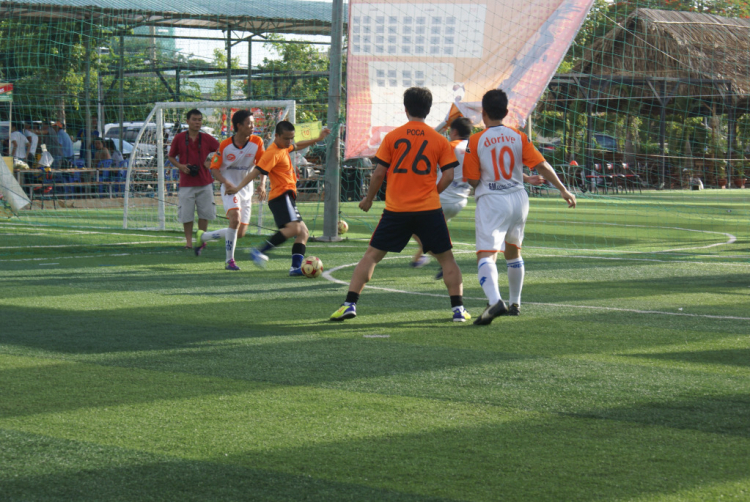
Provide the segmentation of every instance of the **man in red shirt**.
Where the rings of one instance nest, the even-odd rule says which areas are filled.
[[[216,211],[213,193],[213,181],[207,160],[208,155],[219,149],[219,142],[211,136],[201,131],[203,117],[201,111],[192,108],[187,114],[188,131],[176,134],[172,142],[168,157],[169,161],[180,170],[178,204],[178,219],[183,224],[186,241],[185,249],[192,249],[192,240],[193,224],[196,208],[199,220],[198,225],[200,230],[207,231],[208,221],[216,218]]]

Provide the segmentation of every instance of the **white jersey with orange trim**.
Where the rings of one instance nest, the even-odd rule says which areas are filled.
[[[236,186],[240,184],[244,178],[253,167],[260,159],[264,152],[262,140],[258,136],[252,135],[247,142],[241,148],[235,145],[232,137],[228,138],[222,141],[211,163],[211,169],[219,169],[219,171],[225,179]],[[253,183],[249,183],[242,191],[252,194],[253,190]]]
[[[468,145],[468,140],[456,140],[450,142],[459,164],[454,169],[454,176],[453,181],[440,195],[441,205],[460,203],[468,199],[471,190],[471,186],[467,182],[463,174],[463,166],[466,149]],[[442,170],[438,174],[438,183],[442,175]]]
[[[479,184],[475,187],[475,198],[490,194],[507,194],[523,190],[523,165],[532,168],[546,160],[528,139],[526,134],[514,128],[499,125],[490,127],[470,137],[463,165],[463,178],[479,180]]]

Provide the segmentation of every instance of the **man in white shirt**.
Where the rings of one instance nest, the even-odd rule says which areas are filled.
[[[31,123],[26,123],[24,127],[23,135],[29,140],[30,144],[28,151],[28,156],[31,163],[35,162],[36,158],[36,154],[39,141],[38,135],[33,132]]]
[[[28,152],[27,148],[29,141],[23,133],[19,131],[17,123],[13,123],[11,127],[12,132],[10,136],[11,150],[11,156],[21,160],[25,160]]]

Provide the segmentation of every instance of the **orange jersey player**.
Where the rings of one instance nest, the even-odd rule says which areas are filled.
[[[267,252],[281,244],[291,237],[296,237],[292,248],[292,263],[289,272],[289,276],[302,276],[301,265],[303,261],[309,232],[296,206],[296,186],[297,176],[291,161],[290,152],[303,149],[325,139],[331,131],[325,127],[318,138],[311,140],[294,143],[295,131],[294,125],[287,121],[281,121],[276,125],[274,142],[270,145],[254,169],[248,173],[239,185],[228,193],[236,193],[241,190],[256,177],[268,175],[271,183],[271,190],[268,203],[276,224],[279,229],[262,247],[251,249],[251,258],[255,264],[262,267],[268,260]]]
[[[463,306],[461,273],[452,254],[452,246],[439,195],[453,182],[453,172],[458,163],[450,144],[444,137],[425,124],[425,119],[431,110],[432,96],[427,88],[411,87],[404,92],[404,105],[408,122],[387,134],[376,154],[377,166],[372,174],[368,193],[358,206],[364,211],[369,211],[386,174],[388,178],[385,209],[373,234],[367,251],[354,270],[345,303],[329,318],[333,321],[342,321],[356,317],[356,304],[365,285],[371,278],[377,264],[390,252],[401,252],[413,234],[419,237],[426,252],[432,252],[444,270],[444,280],[450,295],[452,310],[452,320],[462,322],[471,317]],[[442,178],[437,182],[438,170],[442,171]]]

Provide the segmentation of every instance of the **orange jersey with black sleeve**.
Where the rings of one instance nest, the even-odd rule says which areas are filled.
[[[463,177],[467,179],[480,180],[475,189],[475,198],[489,194],[509,194],[523,189],[523,165],[532,168],[546,160],[528,139],[525,133],[517,129],[500,125],[490,127],[470,137],[463,164]]]
[[[256,166],[260,172],[269,176],[271,186],[271,190],[269,196],[269,200],[279,197],[288,191],[293,191],[296,195],[296,188],[297,176],[291,161],[290,154],[294,149],[294,145],[286,149],[279,148],[275,143],[271,143]]]
[[[436,185],[438,169],[445,170],[454,168],[459,164],[453,150],[447,139],[423,122],[411,121],[387,134],[377,152],[375,161],[387,167],[386,210],[394,212],[413,212],[435,210],[442,207]]]

